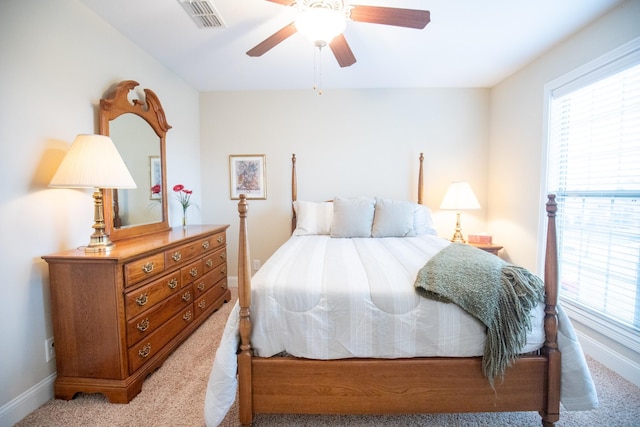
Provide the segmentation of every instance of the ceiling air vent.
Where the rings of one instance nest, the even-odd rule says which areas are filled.
[[[186,12],[193,20],[199,28],[227,28],[219,13],[213,5],[209,1],[203,0],[178,0],[181,4]]]

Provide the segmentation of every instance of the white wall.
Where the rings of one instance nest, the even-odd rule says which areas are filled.
[[[537,241],[540,230],[540,204],[546,196],[541,191],[541,183],[544,179],[543,142],[543,89],[545,84],[640,36],[640,0],[631,0],[623,4],[568,39],[498,85],[491,90],[491,111],[488,206],[489,230],[506,248],[506,254],[520,264],[534,270],[541,263],[536,257],[542,253]],[[574,325],[580,333],[585,351],[640,385],[640,355],[615,343],[574,320]]]
[[[38,2],[0,1],[0,141],[2,152],[0,159],[0,237],[0,264],[2,273],[0,307],[0,335],[3,349],[0,372],[0,425],[11,425],[40,404],[52,397],[52,381],[55,370],[54,362],[45,363],[44,340],[52,335],[47,267],[40,257],[46,254],[87,244],[92,230],[93,209],[90,191],[49,189],[48,183],[76,134],[97,132],[97,104],[109,87],[122,80],[137,80],[143,88],[152,88],[163,104],[168,121],[173,127],[168,133],[168,183],[181,182],[193,188],[198,204],[200,196],[198,93],[115,30],[76,0],[48,0]],[[172,221],[177,224],[181,215],[172,204]],[[193,220],[199,222],[199,214],[195,210]]]
[[[290,235],[291,205],[291,153],[297,154],[298,200],[320,201],[339,196],[367,195],[409,200],[417,200],[418,155],[425,152],[425,203],[433,210],[437,228],[442,236],[451,237],[455,228],[455,212],[440,212],[438,208],[450,181],[469,180],[484,210],[464,212],[462,232],[484,231],[487,188],[488,106],[488,89],[404,89],[372,90],[325,90],[320,97],[315,91],[215,92],[201,94],[200,112],[202,149],[203,219],[207,222],[232,224],[229,233],[229,274],[237,275],[237,201],[229,200],[229,154],[265,154],[267,166],[267,200],[250,201],[249,210],[250,243],[252,259],[266,260]]]

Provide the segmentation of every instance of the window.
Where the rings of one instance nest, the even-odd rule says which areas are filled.
[[[560,294],[563,305],[579,320],[636,350],[640,348],[640,38],[546,86],[548,115],[547,142],[547,192],[556,194],[558,205],[557,227],[560,280]]]

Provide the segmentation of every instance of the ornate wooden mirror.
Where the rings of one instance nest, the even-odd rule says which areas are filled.
[[[104,216],[107,232],[114,241],[140,235],[169,229],[166,181],[166,133],[172,127],[167,123],[164,111],[155,93],[149,89],[144,89],[144,100],[136,99],[137,94],[132,90],[139,84],[133,80],[119,82],[100,102],[99,117],[99,134],[110,136],[120,153],[137,185],[137,190],[103,190]]]

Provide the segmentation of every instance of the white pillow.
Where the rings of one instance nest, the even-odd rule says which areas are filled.
[[[414,230],[416,235],[437,235],[433,221],[431,216],[431,212],[429,208],[423,205],[419,204],[415,204],[414,217]]]
[[[331,237],[338,237],[347,238],[356,237],[370,237],[373,220],[376,200],[372,198],[361,197],[348,199],[336,197],[333,202],[333,221],[331,227]]]
[[[414,213],[416,209],[416,204],[409,201],[398,201],[383,199],[376,199],[375,214],[372,229],[372,237],[376,238],[387,237],[411,237],[416,235],[414,229]]]
[[[333,204],[330,202],[322,202],[294,201],[294,207],[296,214],[296,228],[293,234],[298,236],[309,235],[326,235],[330,234],[331,227],[333,216]]]

